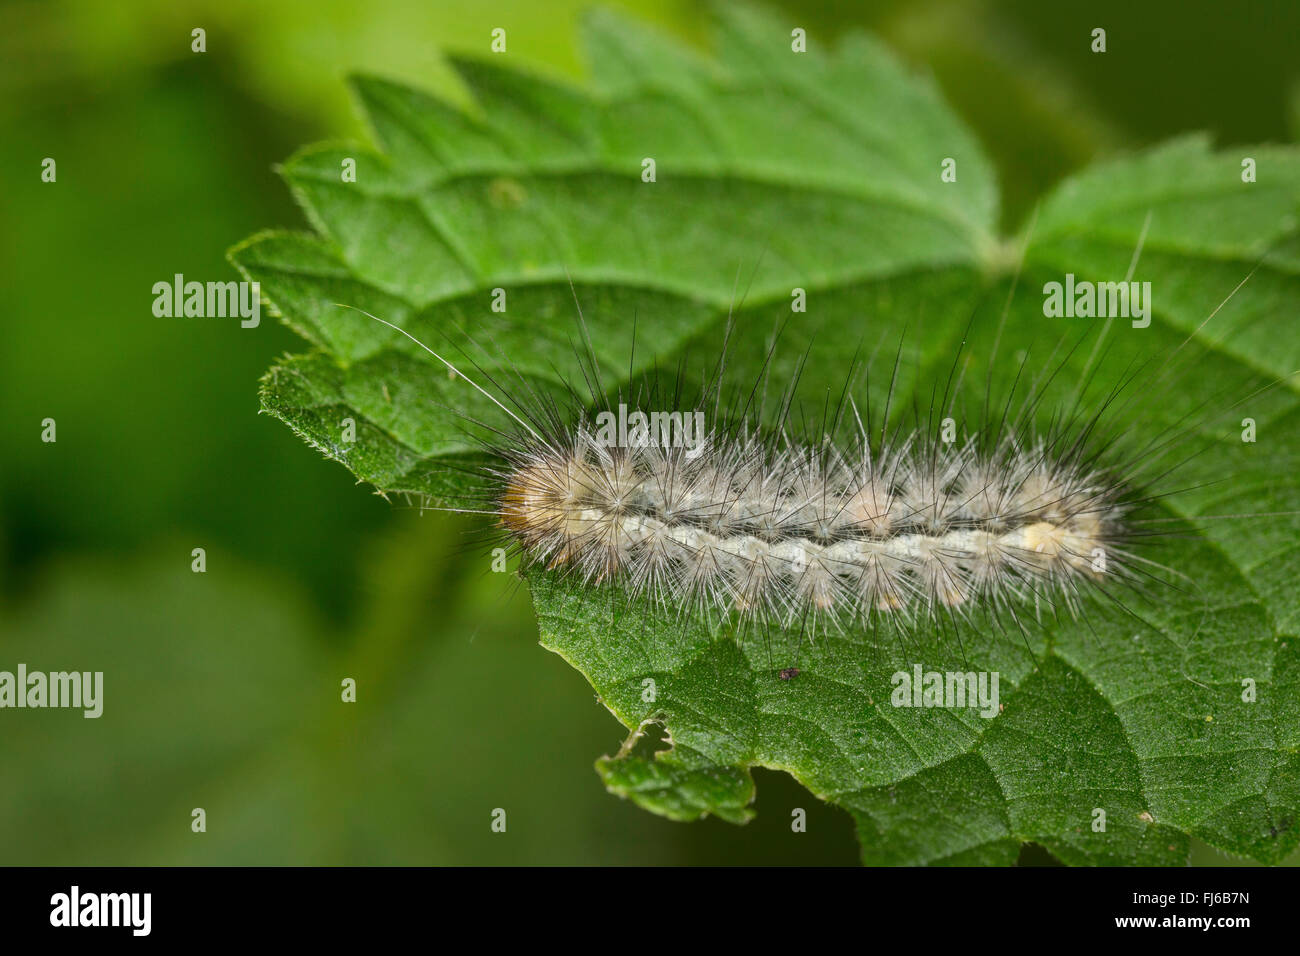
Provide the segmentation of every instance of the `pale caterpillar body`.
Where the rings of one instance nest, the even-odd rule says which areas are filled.
[[[697,457],[680,447],[606,447],[586,423],[579,423],[562,446],[538,440],[515,450],[499,504],[500,519],[531,560],[568,568],[589,584],[609,578],[665,607],[731,608],[738,614],[789,624],[813,615],[845,622],[886,614],[913,617],[941,608],[1021,604],[1045,597],[1072,605],[1076,591],[1101,579],[1123,535],[1123,510],[1114,488],[1074,457],[1062,457],[1041,439],[1028,447],[1009,437],[989,454],[970,441],[960,446],[910,438],[901,448],[874,454],[865,436],[855,449],[790,447],[779,451],[753,438],[714,431]]]
[[[1147,479],[1166,470],[1180,435],[1167,433],[1120,452],[1116,396],[1134,383],[1133,373],[1094,411],[1055,412],[1044,428],[1033,421],[1046,392],[1035,383],[1014,413],[1010,402],[960,434],[919,413],[912,425],[872,426],[873,411],[852,399],[852,372],[835,414],[826,413],[816,444],[792,437],[789,382],[778,422],[765,425],[751,407],[757,387],[739,390],[731,412],[724,414],[718,377],[695,403],[681,404],[681,378],[671,381],[669,414],[683,420],[710,411],[716,421],[686,444],[646,426],[613,442],[593,409],[610,409],[589,347],[578,351],[586,392],[570,387],[566,410],[522,379],[510,390],[477,363],[478,376],[465,372],[404,330],[378,319],[423,347],[510,418],[506,428],[491,427],[482,492],[452,509],[489,515],[526,567],[536,565],[575,578],[583,588],[614,587],[632,604],[643,600],[673,618],[692,614],[735,623],[738,633],[754,627],[794,629],[813,638],[822,629],[898,627],[907,631],[970,620],[976,613],[1004,629],[1021,629],[1048,614],[1078,617],[1087,593],[1121,605],[1120,590],[1144,592],[1165,568],[1133,546],[1153,533],[1140,517],[1153,497]],[[661,405],[657,378],[645,399],[631,403],[646,422]]]

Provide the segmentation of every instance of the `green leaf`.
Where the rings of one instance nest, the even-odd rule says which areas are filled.
[[[1217,153],[1194,137],[1087,171],[1059,186],[1015,239],[998,237],[995,175],[977,143],[929,85],[864,36],[794,55],[787,26],[743,8],[720,10],[711,60],[603,12],[585,25],[592,88],[580,91],[491,62],[454,61],[479,106],[472,116],[375,77],[353,81],[381,148],[327,146],[300,151],[282,169],[318,234],[264,234],[233,250],[232,258],[315,349],[280,361],[263,379],[262,408],[376,489],[449,499],[465,482],[443,466],[475,454],[457,413],[492,422],[495,410],[410,341],[334,302],[367,310],[495,374],[507,365],[544,392],[576,378],[574,296],[581,302],[605,385],[612,390],[652,367],[699,369],[714,363],[729,312],[737,324],[727,363],[739,382],[757,376],[776,327],[785,327],[769,376],[784,384],[807,354],[798,395],[816,409],[838,396],[856,348],[888,365],[902,341],[895,396],[898,408],[930,407],[963,344],[963,403],[1009,387],[1026,353],[1030,378],[1060,366],[1043,421],[1091,374],[1090,396],[1103,395],[1141,367],[1129,437],[1137,444],[1179,426],[1204,450],[1179,476],[1187,489],[1164,499],[1168,517],[1300,511],[1297,379],[1300,339],[1289,327],[1300,298],[1300,153],[1272,146]],[[1034,840],[1066,863],[1185,863],[1192,837],[1259,861],[1277,862],[1300,843],[1300,696],[1297,517],[1188,523],[1157,554],[1192,585],[1126,611],[1095,600],[1083,622],[1047,619],[1027,637],[988,626],[900,639],[864,634],[745,636],[628,604],[612,585],[587,590],[546,572],[529,575],[543,643],[577,668],[628,731],[658,725],[671,743],[653,757],[627,750],[596,765],[610,790],[671,819],[748,819],[754,766],[784,770],[856,819],[865,861],[881,863],[1013,863],[1023,842]],[[1120,281],[1133,263],[1155,297],[1151,327],[1045,318],[1040,289],[1065,274]],[[924,670],[998,672],[1003,710],[990,720],[971,711],[891,706],[892,674]],[[891,376],[874,374],[857,396],[881,406]],[[1253,417],[1260,440],[1243,444],[1236,421]],[[1241,157],[1257,159],[1258,182],[1241,182]],[[791,312],[792,289],[807,290],[808,312]],[[1170,355],[1186,375],[1161,388]],[[357,182],[340,179],[345,157],[357,159]],[[507,312],[490,309],[496,288],[508,293]],[[956,160],[956,182],[940,179],[943,160]],[[340,439],[343,419],[355,420],[356,442]],[[1204,382],[1225,398],[1206,410]],[[655,182],[642,182],[644,159],[655,159]]]
[[[647,759],[638,755],[597,760],[597,768],[607,788],[613,793],[633,799],[640,805],[673,820],[690,822],[711,814],[732,823],[745,823],[755,815],[749,805],[754,798],[754,784],[749,775],[739,768],[710,765],[698,768],[683,765],[681,752],[676,751],[660,759]]]

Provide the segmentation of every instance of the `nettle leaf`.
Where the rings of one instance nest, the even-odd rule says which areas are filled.
[[[574,294],[581,304],[605,383],[612,391],[650,368],[707,367],[716,361],[729,311],[735,313],[728,367],[752,382],[778,327],[784,327],[769,379],[783,386],[806,354],[799,395],[817,409],[843,386],[855,350],[891,367],[898,343],[897,406],[930,408],[962,349],[963,381],[1004,389],[1028,354],[1030,375],[1056,374],[1063,403],[1088,372],[1102,395],[1139,367],[1131,433],[1141,440],[1181,426],[1200,449],[1165,505],[1169,517],[1300,511],[1297,304],[1300,300],[1300,153],[1270,146],[1217,154],[1195,137],[1089,170],[1059,186],[1014,239],[998,237],[995,175],[977,143],[930,85],[864,36],[794,54],[787,25],[744,9],[719,12],[713,61],[604,12],[585,23],[592,88],[579,91],[493,61],[455,60],[479,108],[471,116],[406,87],[364,76],[353,83],[380,147],[322,145],[296,154],[282,169],[318,234],[263,234],[234,249],[232,258],[314,350],[278,361],[262,382],[262,408],[376,489],[447,499],[464,480],[442,465],[475,455],[461,415],[492,421],[496,410],[406,339],[335,302],[369,311],[494,373],[509,364],[543,391],[578,378]],[[749,819],[755,766],[785,770],[857,820],[865,862],[1011,864],[1027,840],[1069,863],[1184,863],[1193,836],[1235,854],[1276,862],[1300,843],[1299,521],[1292,516],[1180,524],[1159,555],[1185,583],[1127,611],[1097,599],[1083,621],[1046,619],[1030,638],[995,625],[925,636],[736,634],[628,604],[613,586],[591,589],[545,572],[529,574],[543,645],[570,661],[629,732],[657,727],[668,739],[657,752],[634,734],[597,768],[610,790],[673,819]],[[1151,325],[1045,317],[1042,286],[1071,272],[1083,280],[1118,281],[1130,273],[1153,286]],[[891,674],[924,670],[998,672],[1001,712],[890,706]],[[858,391],[880,407],[890,375],[871,375]],[[1171,355],[1190,373],[1169,386],[1157,372]],[[1237,420],[1254,419],[1258,441],[1243,443]],[[792,289],[806,290],[807,312],[791,312]],[[1242,182],[1245,156],[1257,161],[1257,182]],[[356,160],[356,182],[339,175],[346,158]],[[491,310],[495,289],[506,291],[507,311]],[[943,161],[955,161],[956,181],[940,178]],[[798,653],[798,679],[778,676]],[[344,419],[355,422],[355,442],[342,439]]]

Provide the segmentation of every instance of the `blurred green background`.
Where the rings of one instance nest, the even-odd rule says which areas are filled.
[[[256,381],[275,356],[302,343],[270,318],[253,331],[227,320],[154,318],[151,285],[178,272],[199,281],[237,279],[224,257],[227,247],[264,227],[307,228],[272,165],[312,140],[366,137],[342,80],[352,70],[376,71],[464,101],[440,49],[485,53],[491,27],[507,26],[514,60],[580,81],[579,2],[182,0],[32,0],[0,4],[0,315],[0,668],[105,670],[105,716],[92,722],[74,711],[6,711],[0,718],[0,864],[278,863],[854,863],[858,852],[848,816],[821,806],[782,773],[758,773],[758,819],[748,826],[667,823],[604,793],[591,766],[624,736],[577,672],[538,647],[527,595],[465,554],[469,523],[387,504],[257,410]],[[1300,7],[1291,0],[1258,0],[1248,6],[1180,2],[829,2],[777,4],[818,43],[866,26],[935,77],[999,166],[1008,229],[1062,176],[1097,157],[1205,128],[1222,143],[1295,140],[1300,116]],[[691,1],[614,3],[706,49],[709,30]],[[1092,56],[1087,43],[1093,26],[1108,29],[1108,55]],[[790,833],[791,808],[808,809],[808,833]],[[358,703],[339,702],[342,678],[358,679]],[[40,182],[42,158],[57,159],[58,183]],[[207,833],[190,832],[191,808],[207,810]],[[207,53],[190,52],[192,28],[207,30]],[[194,547],[207,549],[207,573],[190,572]],[[44,418],[57,420],[57,443],[39,440]],[[496,807],[508,812],[507,834],[489,829]],[[1232,862],[1200,845],[1193,862]]]

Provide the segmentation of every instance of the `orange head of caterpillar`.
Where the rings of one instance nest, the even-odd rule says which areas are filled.
[[[562,518],[565,494],[559,472],[549,463],[536,462],[524,465],[513,472],[508,479],[499,506],[500,522],[507,530],[529,546],[535,546],[562,528]]]
[[[576,457],[565,456],[552,459],[540,459],[519,465],[508,477],[498,510],[501,524],[527,546],[535,547],[549,543],[561,545],[559,563],[567,562],[575,538],[582,533],[587,523],[585,513],[596,491],[600,474]]]

